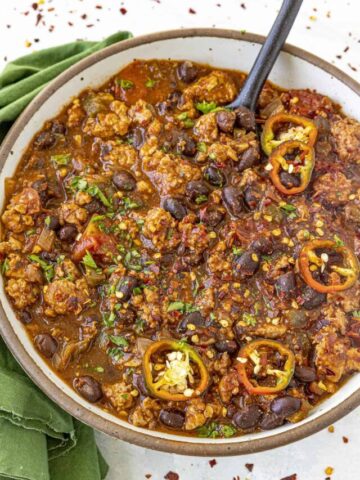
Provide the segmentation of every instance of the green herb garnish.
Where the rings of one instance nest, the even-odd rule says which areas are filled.
[[[131,89],[134,85],[134,84],[131,80],[121,79],[116,79],[116,81],[117,85],[118,85],[125,90]]]
[[[155,86],[156,82],[156,80],[149,78],[148,78],[145,84],[146,88],[153,88]]]
[[[340,239],[338,235],[335,234],[334,236],[334,240],[336,244],[337,247],[341,247],[344,246],[344,242]]]
[[[196,430],[199,437],[204,438],[212,438],[223,437],[228,438],[234,435],[237,431],[235,427],[229,424],[223,425],[225,424],[219,424],[215,422],[211,422],[201,427]]]
[[[209,198],[205,195],[199,195],[195,198],[195,202],[198,206],[199,205],[207,201],[208,199]]]
[[[196,103],[195,105],[197,110],[201,111],[204,115],[205,114],[209,113],[217,109],[217,104],[214,102],[207,102],[203,101],[205,102]]]
[[[92,197],[96,197],[108,208],[112,208],[112,205],[109,199],[108,199],[97,185],[91,185],[84,179],[80,177],[76,176],[71,180],[70,184],[70,188],[76,191],[83,191],[87,193]]]
[[[243,321],[249,326],[255,326],[257,321],[254,315],[246,312],[244,312],[242,316]]]
[[[206,153],[207,151],[207,146],[204,142],[200,142],[198,143],[197,144],[197,151],[198,151],[202,153]]]
[[[180,301],[176,301],[172,302],[168,305],[167,312],[179,311],[183,313],[189,313],[193,312],[198,311],[197,307],[191,304]]]
[[[40,258],[38,255],[32,254],[27,257],[33,262],[36,263],[42,268],[44,275],[46,279],[49,283],[51,282],[55,274],[53,265]]]
[[[68,165],[69,162],[71,158],[71,155],[69,154],[60,154],[56,155],[52,155],[50,158],[51,161],[55,164],[59,166],[63,166]]]
[[[82,261],[83,264],[88,267],[92,269],[98,269],[98,267],[94,259],[89,251],[86,251],[86,253],[83,258]]]
[[[110,335],[109,338],[111,341],[113,343],[118,346],[125,347],[129,345],[129,343],[126,338],[122,336],[118,336]]]

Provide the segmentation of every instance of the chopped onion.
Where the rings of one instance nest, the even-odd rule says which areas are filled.
[[[275,99],[271,101],[267,106],[260,110],[260,116],[264,118],[268,118],[273,115],[280,113],[284,111],[284,107],[281,101],[280,97],[276,97]]]

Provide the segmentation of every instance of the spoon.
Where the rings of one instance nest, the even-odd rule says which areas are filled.
[[[251,70],[246,79],[240,92],[236,98],[228,107],[235,108],[243,106],[255,112],[257,101],[263,86],[270,72],[276,61],[300,9],[303,0],[284,0],[277,17],[259,53]]]

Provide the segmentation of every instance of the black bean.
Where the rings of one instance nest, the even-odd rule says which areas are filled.
[[[117,292],[120,292],[123,296],[118,300],[122,302],[127,302],[131,297],[134,288],[138,286],[138,279],[132,276],[125,276],[118,282],[117,287]]]
[[[34,181],[31,186],[33,188],[38,192],[42,205],[45,206],[49,198],[48,191],[48,182],[44,179],[39,179],[35,181]]]
[[[260,202],[262,198],[262,192],[255,186],[247,186],[244,191],[244,198],[245,202],[249,209],[254,210],[252,209],[258,208],[257,207]]]
[[[188,329],[188,325],[190,324],[195,326],[196,327],[201,328],[205,326],[205,320],[202,316],[200,312],[196,311],[197,312],[192,312],[185,315],[179,323],[176,329],[180,332],[184,332]]]
[[[302,296],[303,301],[302,305],[305,309],[309,310],[317,308],[327,300],[327,295],[324,293],[318,292],[310,287],[311,286],[306,286],[304,289]]]
[[[279,276],[276,281],[275,286],[278,294],[281,295],[285,296],[289,296],[295,292],[296,288],[296,281],[294,272],[288,272],[284,274]]]
[[[55,338],[51,335],[47,333],[43,333],[45,334],[40,334],[35,337],[34,342],[39,351],[45,356],[45,357],[50,358],[56,353],[58,347],[58,343]]]
[[[238,428],[246,429],[253,428],[257,426],[262,416],[262,411],[259,406],[255,405],[249,405],[238,411],[237,411],[233,417],[233,421]]]
[[[193,202],[198,203],[203,203],[198,200],[209,195],[210,191],[209,187],[207,186],[205,182],[201,181],[191,181],[187,184],[186,189],[186,193],[189,199]]]
[[[59,229],[60,227],[59,217],[54,215],[51,215],[47,217],[46,224],[47,228],[55,231]]]
[[[168,427],[177,429],[181,429],[185,421],[185,417],[184,413],[178,410],[168,410],[162,409],[160,412],[159,418],[162,423]]]
[[[115,186],[120,190],[127,191],[131,191],[135,190],[136,186],[136,180],[132,174],[131,173],[124,170],[122,170],[114,173],[113,178],[112,180]]]
[[[214,345],[215,349],[219,352],[221,353],[226,352],[230,354],[232,354],[236,353],[239,349],[239,348],[236,341],[232,340],[218,340]]]
[[[235,217],[239,217],[243,213],[245,209],[243,194],[241,190],[233,186],[229,186],[224,188],[222,194],[222,198],[225,205],[230,214]]]
[[[234,129],[235,119],[236,121],[236,116],[235,112],[224,110],[220,110],[222,111],[217,112],[216,117],[217,124],[220,130],[225,133],[232,133]]]
[[[40,256],[41,256],[41,258],[48,262],[56,262],[56,261],[58,258],[58,253],[54,252],[49,252],[43,251]]]
[[[179,65],[178,70],[178,75],[181,80],[186,83],[190,83],[194,81],[196,79],[198,72],[198,68],[190,61],[184,61]]]
[[[103,394],[101,386],[99,382],[90,376],[86,375],[87,376],[82,376],[74,378],[73,383],[74,388],[81,396],[87,400],[92,403],[96,403],[102,398]]]
[[[20,318],[20,321],[24,324],[30,324],[32,322],[32,318],[31,313],[25,310],[24,310],[19,314]]]
[[[260,160],[260,156],[258,150],[254,147],[250,147],[242,153],[236,168],[240,172],[241,172],[258,164]]]
[[[52,132],[48,130],[42,132],[35,138],[34,143],[34,147],[39,150],[43,150],[51,148],[56,142],[56,135]]]
[[[182,220],[187,214],[187,210],[183,202],[179,199],[173,197],[169,197],[164,200],[163,206],[164,210],[165,210],[171,214],[176,220]]]
[[[144,396],[149,396],[150,394],[147,388],[145,380],[143,375],[134,373],[132,379],[133,380],[132,382],[135,388]]]
[[[258,255],[254,252],[248,251],[244,253],[239,257],[236,257],[234,263],[234,277],[240,279],[244,279],[251,276],[255,274],[259,267],[260,261]]]
[[[59,230],[59,234],[58,235],[61,241],[67,242],[68,243],[72,243],[78,235],[78,231],[75,225],[65,225]]]
[[[270,410],[277,415],[285,418],[290,416],[297,412],[301,407],[301,399],[288,395],[282,397],[278,397],[273,400],[270,405]]]
[[[193,156],[196,154],[197,150],[197,146],[195,140],[190,136],[186,134],[182,134],[184,135],[181,135],[177,143],[176,148],[177,152],[184,155],[189,156]]]
[[[214,186],[221,187],[225,184],[225,178],[222,172],[216,167],[212,166],[208,166],[204,171],[203,173],[204,177],[210,184]]]
[[[252,249],[259,253],[263,255],[270,255],[273,251],[273,245],[272,240],[266,237],[261,237],[259,238],[253,242],[251,244]]]
[[[236,122],[238,127],[243,128],[248,131],[255,131],[256,125],[255,116],[254,112],[251,111],[242,105],[234,110],[236,115]]]
[[[301,180],[299,176],[295,174],[291,174],[287,172],[283,171],[279,175],[281,182],[282,185],[289,189],[291,188],[300,186]]]
[[[315,381],[317,378],[317,376],[315,368],[307,366],[296,366],[295,368],[295,372],[294,374],[297,379],[304,383],[309,383]]]
[[[276,428],[280,426],[284,423],[284,418],[274,413],[266,413],[262,418],[259,424],[259,427],[263,430],[270,430]]]
[[[223,219],[225,215],[225,210],[221,207],[211,205],[201,211],[200,214],[200,220],[206,225],[212,228],[215,228]]]

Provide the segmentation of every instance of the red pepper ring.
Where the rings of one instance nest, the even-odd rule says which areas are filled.
[[[143,359],[143,368],[144,378],[148,389],[152,396],[165,400],[172,401],[186,401],[192,398],[200,396],[207,388],[210,382],[210,379],[208,371],[203,361],[197,352],[187,344],[183,342],[169,339],[170,340],[162,340],[152,343],[145,352]],[[167,380],[165,376],[161,379],[155,382],[154,382],[152,370],[152,357],[154,354],[163,352],[165,351],[174,352],[178,351],[186,354],[191,361],[196,365],[200,376],[200,380],[196,387],[192,388],[193,392],[192,394],[186,395],[183,393],[173,393],[161,387],[172,385],[166,384]]]
[[[300,141],[310,146],[314,146],[316,141],[318,130],[315,123],[311,120],[302,116],[284,113],[280,113],[270,116],[265,122],[261,137],[262,148],[265,154],[270,155],[274,149],[286,141]],[[275,128],[288,123],[293,124],[299,127],[303,127],[303,132],[294,130],[295,131],[291,132],[291,127],[288,131],[288,138],[285,137],[284,140],[275,140],[276,132]]]
[[[310,182],[315,162],[315,158],[314,149],[310,146],[304,143],[295,140],[293,141],[288,141],[283,143],[272,152],[269,158],[269,161],[272,168],[270,172],[270,177],[275,187],[282,193],[288,195],[293,195],[301,193],[306,189]],[[288,188],[283,185],[280,177],[281,171],[288,171],[289,173],[300,174],[300,185],[294,187]],[[289,163],[285,156],[291,153],[295,150],[300,152],[300,163]],[[292,172],[290,172],[290,166],[292,166]]]
[[[279,342],[272,340],[262,339],[264,340],[255,340],[245,345],[240,351],[237,360],[236,368],[241,381],[247,391],[251,394],[262,395],[275,393],[285,389],[288,385],[293,375],[295,367],[295,358],[293,352],[285,346]],[[255,373],[256,366],[259,365],[262,367],[260,354],[263,349],[275,351],[279,353],[286,358],[282,371],[275,368],[268,368],[268,373],[277,377],[277,381],[275,386],[262,386],[253,378],[249,378],[249,374],[251,375]],[[252,370],[252,372],[249,371],[249,366]],[[251,366],[252,362],[255,367]]]
[[[347,289],[354,285],[359,275],[359,264],[355,255],[350,249],[344,246],[338,246],[333,240],[313,240],[306,243],[302,249],[299,256],[299,268],[301,275],[306,283],[315,290],[322,293],[329,293],[342,291]],[[316,265],[316,267],[321,267],[325,263],[317,254],[315,250],[318,249],[330,249],[342,256],[344,262],[344,266],[331,265],[330,269],[342,277],[346,278],[345,283],[325,285],[314,279],[311,269],[311,264]]]

